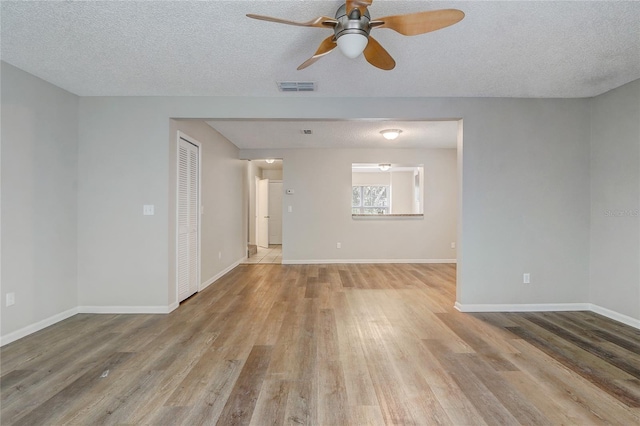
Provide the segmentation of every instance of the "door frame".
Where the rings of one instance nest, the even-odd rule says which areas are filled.
[[[282,245],[283,241],[282,234],[282,228],[284,212],[284,205],[283,188],[284,188],[282,180],[273,180],[269,179],[269,185],[276,184],[280,184],[281,201],[280,206],[280,241],[279,245]],[[272,210],[271,200],[269,198],[268,209],[270,218],[271,220]],[[271,185],[269,188],[269,197],[271,197],[272,191]],[[271,232],[271,223],[269,226],[269,232]],[[271,245],[270,235],[269,237],[269,245]]]
[[[270,182],[270,178],[259,178],[256,182],[256,229],[256,244],[258,247],[269,248],[269,195],[270,188],[269,186]],[[261,203],[261,199],[264,191],[260,189],[261,183],[266,180],[266,212],[267,216],[264,218],[264,213],[260,207]],[[261,225],[262,219],[266,219],[266,239],[267,244],[266,247],[260,245],[261,236],[265,230],[263,229],[265,226]]]
[[[181,131],[177,131],[175,147],[176,157],[176,182],[175,189],[176,193],[175,212],[175,251],[174,255],[175,265],[175,280],[176,304],[180,304],[179,296],[178,253],[179,245],[178,247],[179,229],[178,223],[179,207],[179,165],[180,157],[179,155],[180,141],[182,139],[198,148],[198,167],[197,182],[198,186],[197,215],[198,221],[197,244],[197,277],[196,275],[197,288],[196,293],[201,291],[201,247],[202,209],[201,204],[202,180],[201,176],[202,170],[202,144],[197,140]]]

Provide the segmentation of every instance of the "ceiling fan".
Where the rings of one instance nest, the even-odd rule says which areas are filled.
[[[333,50],[337,46],[346,57],[355,58],[363,53],[367,61],[375,67],[385,70],[392,70],[395,66],[395,62],[391,55],[369,34],[372,28],[388,28],[406,36],[418,35],[444,28],[456,23],[463,19],[465,15],[462,11],[455,9],[446,9],[418,12],[409,14],[389,16],[372,20],[368,10],[373,0],[348,0],[339,7],[334,18],[321,16],[307,22],[300,22],[260,15],[249,14],[245,16],[255,19],[298,26],[334,29],[334,34],[323,40],[314,55],[299,66],[298,70],[306,68]]]

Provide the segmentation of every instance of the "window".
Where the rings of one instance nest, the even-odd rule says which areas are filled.
[[[362,186],[352,186],[352,214],[389,214],[390,208],[390,186],[364,185]]]

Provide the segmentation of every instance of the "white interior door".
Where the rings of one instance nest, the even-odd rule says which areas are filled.
[[[257,245],[261,247],[268,248],[269,242],[269,179],[262,179],[258,181],[257,194],[257,214],[258,218],[257,223]]]
[[[178,301],[182,301],[198,291],[199,269],[199,147],[180,137],[178,151],[178,183],[177,206],[177,271]]]
[[[282,244],[282,182],[272,182],[269,183],[269,195],[268,193],[269,201],[268,213],[269,219],[269,244]]]

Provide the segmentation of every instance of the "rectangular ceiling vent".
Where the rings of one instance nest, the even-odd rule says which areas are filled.
[[[307,135],[311,135],[312,134],[312,130],[310,129],[304,129],[302,130],[303,134]]]
[[[311,92],[316,91],[316,82],[301,82],[285,81],[277,82],[278,87],[280,92]]]

